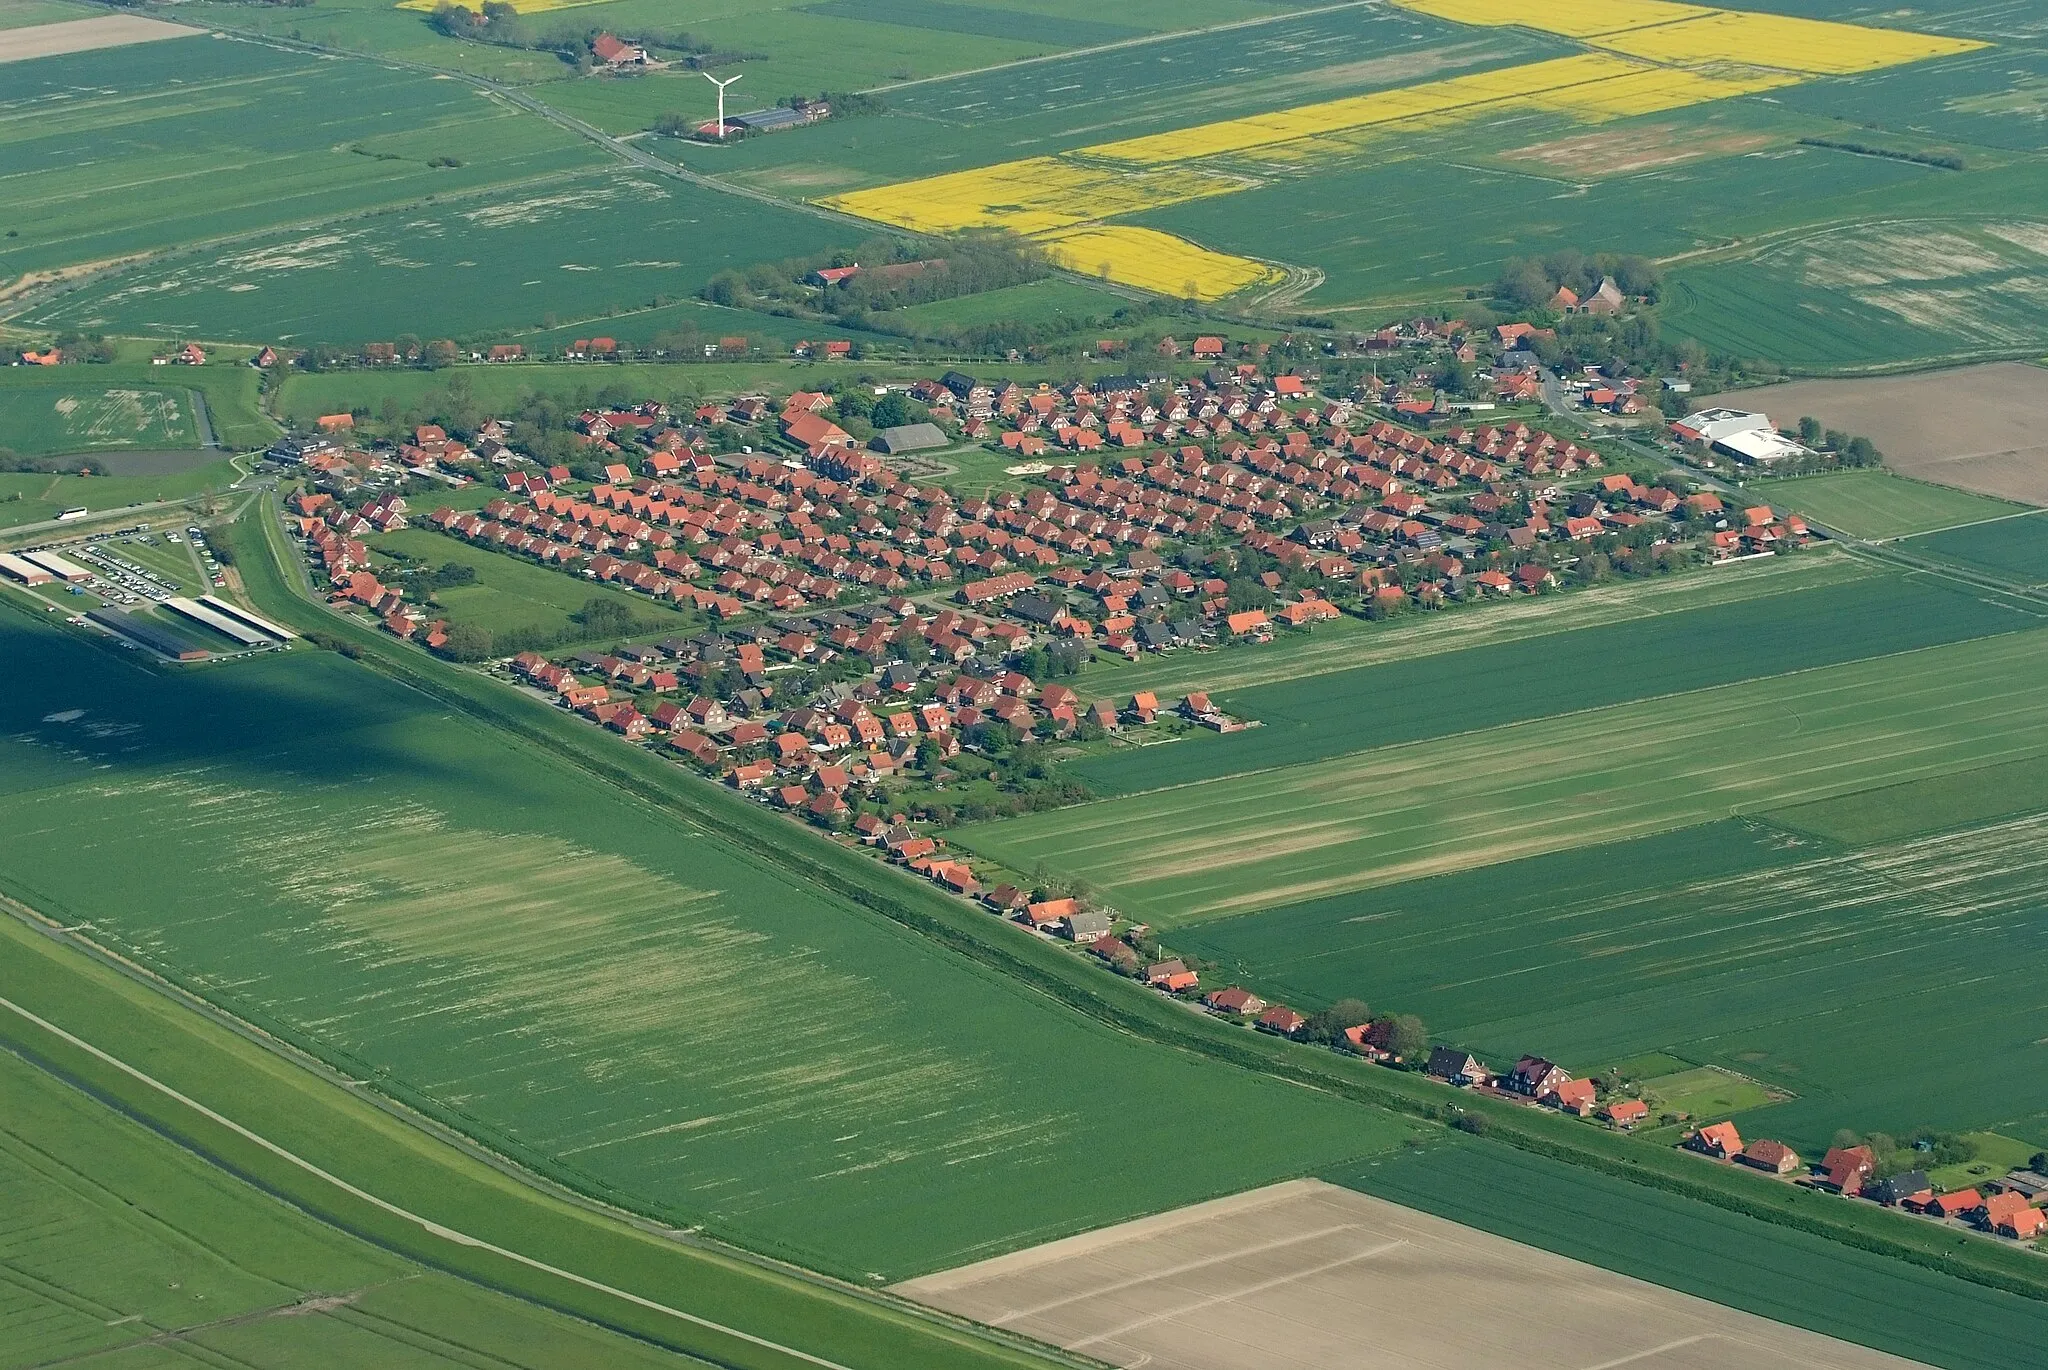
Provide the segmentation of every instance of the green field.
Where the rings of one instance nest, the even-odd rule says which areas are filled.
[[[452,622],[474,626],[492,633],[529,629],[548,634],[563,633],[575,626],[569,616],[595,597],[616,603],[642,622],[650,633],[685,635],[703,630],[704,618],[660,604],[646,596],[603,585],[566,571],[544,567],[506,553],[475,545],[425,528],[411,528],[373,538],[373,551],[401,554],[433,570],[451,562],[477,570],[476,583],[437,590],[434,599]]]
[[[2030,758],[1864,790],[1830,799],[1772,811],[1770,822],[1804,834],[1853,845],[1876,845],[1886,841],[2041,810],[2048,810],[2048,766]]]
[[[0,703],[0,819],[17,838],[0,859],[0,888],[69,921],[92,919],[102,938],[556,1178],[825,1270],[896,1278],[1309,1169],[1394,1144],[1405,1129],[1381,1113],[1154,1047],[1081,1017],[733,846],[330,654],[299,650],[208,672],[149,675],[115,654],[8,614],[0,631],[24,684]],[[1064,1184],[1072,1159],[1174,1145],[1177,1163],[1111,1187]],[[1247,1120],[1211,1145],[1184,1145],[1190,1107]],[[39,721],[82,708],[91,726]]]
[[[2030,626],[2037,617],[1929,577],[1874,575],[1844,583],[1796,587],[1784,593],[1369,666],[1217,695],[1218,704],[1237,717],[1260,720],[1262,726],[1228,736],[1195,732],[1178,744],[1116,750],[1068,766],[1067,771],[1099,794],[1121,794],[1207,780],[1246,771],[1321,761],[1371,747],[1410,742],[1880,656]]]
[[[1906,1132],[1917,1126],[1988,1127],[2014,1123],[2032,1107],[2007,1082],[2048,1062],[2048,1049],[2027,1026],[2031,1004],[2021,987],[2043,946],[2036,912],[2047,895],[2048,822],[2035,814],[1863,849],[1792,839],[1772,826],[1733,821],[1442,876],[1203,925],[1176,935],[1176,944],[1219,962],[1227,975],[1301,1003],[1323,1003],[1348,995],[1422,1015],[1436,1033],[1504,1064],[1533,1051],[1590,1071],[1656,1049],[1723,1066],[1799,1096],[1741,1121],[1806,1148],[1824,1146],[1840,1126]],[[1904,1037],[1887,1026],[1903,1020],[1918,1026]]]
[[[1375,750],[1214,783],[1156,791],[962,829],[955,841],[1016,871],[1031,872],[1043,861],[1080,876],[1126,913],[1165,925],[1178,925],[1610,840],[2048,752],[2048,704],[2034,682],[2048,660],[2048,633],[2029,631]]]
[[[1323,1177],[1364,1192],[1732,1307],[1951,1370],[1999,1370],[2035,1363],[2048,1312],[2037,1302],[1972,1286],[1944,1275],[1714,1208],[1680,1197],[1481,1141],[1461,1140],[1395,1156]],[[1805,1194],[1797,1201],[1812,1206],[1836,1202],[1827,1195]]]
[[[2022,513],[2026,506],[1877,471],[1849,471],[1781,481],[1757,490],[1776,504],[1791,508],[1828,527],[1863,540],[1887,540]]]
[[[0,0],[0,29],[16,28],[95,17],[98,12],[88,5],[67,3],[63,0]]]
[[[2048,518],[2029,515],[1986,525],[1932,533],[1902,540],[1900,546],[1910,552],[2033,586],[2048,582]]]
[[[1049,279],[892,311],[886,318],[926,333],[999,324],[1012,324],[1045,328],[1072,327],[1092,321],[1104,327],[1128,327],[1107,322],[1120,309],[1134,307],[1131,301],[1098,288],[1065,279]]]
[[[121,447],[159,449],[199,446],[190,392],[175,388],[134,389],[123,387],[103,389],[92,385],[53,384],[45,386],[11,386],[0,390],[0,445],[24,455],[87,453]]]
[[[8,1052],[0,1052],[0,1194],[8,1289],[0,1304],[7,1366],[84,1362],[124,1365],[227,1364],[270,1370],[312,1364],[348,1367],[654,1367],[684,1363],[665,1352],[422,1267],[334,1229],[225,1174],[138,1123]]]
[[[100,327],[120,331],[349,344],[407,333],[461,337],[513,333],[645,304],[652,296],[685,297],[719,270],[852,245],[860,232],[792,210],[710,191],[652,173],[612,171],[520,187],[501,195],[418,206],[330,225],[315,235],[286,231],[238,242],[230,248],[145,266],[33,312],[28,321],[41,327]]]
[[[230,463],[224,460],[169,476],[98,477],[70,474],[0,473],[0,529],[49,520],[64,509],[83,505],[97,512],[164,500],[179,500],[228,487],[241,475]]]
[[[0,108],[0,171],[10,188],[0,251],[0,276],[201,243],[224,235],[324,219],[429,196],[535,178],[593,164],[586,144],[529,113],[520,112],[465,84],[353,61],[330,61],[242,42],[196,37],[12,64]],[[322,257],[324,233],[300,230],[266,245],[240,280],[283,269],[284,262]],[[379,254],[395,264],[408,257],[401,241],[420,232],[390,232]],[[184,321],[145,311],[145,317],[176,334]],[[253,332],[259,341],[276,340],[286,321]],[[429,166],[435,157],[456,157],[460,167]],[[226,332],[201,328],[199,337],[223,338]]]
[[[1706,1066],[1641,1080],[1641,1087],[1655,1100],[1658,1111],[1688,1115],[1695,1123],[1724,1118],[1766,1106],[1780,1098],[1767,1087],[1719,1067]]]
[[[1328,8],[1214,34],[1187,34],[1010,69],[970,73],[885,92],[886,114],[809,129],[800,137],[755,138],[710,156],[684,154],[691,165],[792,197],[807,197],[1169,130],[1407,83],[1418,78],[1489,68],[1568,51],[1560,42],[1506,30],[1472,30],[1392,9]],[[1216,20],[1256,18],[1258,9],[1233,7]],[[1230,80],[1214,79],[1226,63]]]

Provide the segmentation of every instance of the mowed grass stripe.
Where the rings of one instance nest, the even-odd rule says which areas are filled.
[[[2032,631],[1368,752],[1310,765],[1172,789],[965,829],[959,843],[1022,872],[1045,864],[1084,877],[1122,911],[1165,925],[1186,923],[1772,807],[2048,751],[2047,633]]]
[[[1233,715],[1260,720],[1263,728],[1224,736],[1197,734],[1178,745],[1119,750],[1073,764],[1067,770],[1097,793],[1125,793],[1255,770],[1318,761],[1372,746],[1440,737],[1477,728],[1592,709],[1862,659],[2037,625],[2040,613],[1991,599],[1935,576],[1874,575],[1860,581],[1700,608],[1656,618],[1598,625],[1529,642],[1485,645],[1222,696],[1220,703]]]

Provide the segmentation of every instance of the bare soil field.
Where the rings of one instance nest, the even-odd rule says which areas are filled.
[[[1803,381],[1733,393],[1715,401],[1765,412],[1780,426],[1791,427],[1800,416],[1811,415],[1831,427],[1870,438],[1884,454],[1888,466],[1902,475],[2037,505],[2048,505],[2048,369],[2015,361],[1896,377]]]
[[[1633,1370],[1902,1370],[1917,1363],[1720,1306],[1320,1181],[1293,1181],[1087,1234],[897,1286],[912,1299],[1123,1366],[1153,1370],[1483,1370],[1597,1370],[1626,1364]]]
[[[17,61],[197,35],[201,30],[136,15],[111,15],[0,31],[0,63]]]

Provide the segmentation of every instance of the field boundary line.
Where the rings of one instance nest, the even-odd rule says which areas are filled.
[[[298,1169],[356,1199],[444,1241],[484,1252],[620,1300],[827,1370],[853,1370],[842,1364],[655,1301],[458,1231],[392,1203],[320,1167],[1,995],[0,1006],[48,1033]]]
[[[1920,537],[1926,537],[2018,519],[2048,514],[2048,508],[2028,508],[2005,514],[1890,537],[1864,540],[1874,546],[1883,546]]]

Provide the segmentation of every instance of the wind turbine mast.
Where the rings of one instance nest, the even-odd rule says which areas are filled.
[[[735,75],[722,81],[708,72],[702,72],[705,78],[718,87],[718,111],[717,116],[718,138],[722,142],[726,134],[725,109],[725,91],[727,86],[741,79],[744,73]]]

